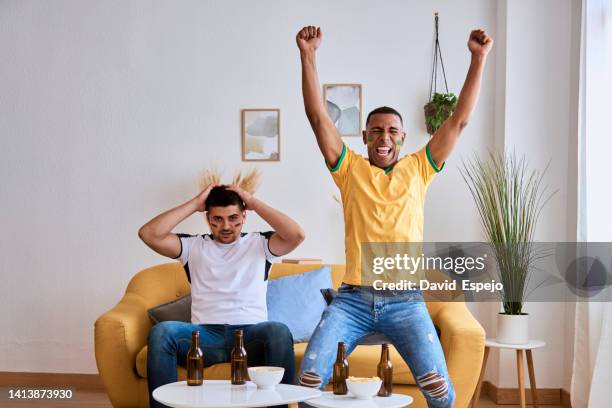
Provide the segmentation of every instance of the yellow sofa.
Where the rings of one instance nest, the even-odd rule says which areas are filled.
[[[190,288],[183,267],[175,262],[151,267],[140,272],[132,278],[121,301],[114,307],[99,317],[95,323],[95,350],[97,366],[108,395],[114,407],[148,407],[147,369],[147,337],[152,325],[146,310],[190,293]],[[467,407],[477,383],[483,357],[485,332],[463,302],[427,302],[427,307],[434,323],[440,329],[441,341],[446,358],[450,376],[456,391],[456,407]],[[395,349],[392,347],[391,356],[394,367],[394,392],[412,395],[415,400],[410,408],[421,408],[427,406],[408,368]],[[349,358],[351,376],[374,375],[380,355],[380,346],[362,346],[357,347]],[[274,279],[282,276],[307,272],[323,265],[284,264],[273,264],[270,277]],[[205,369],[205,379],[229,379],[229,363],[215,365]],[[344,265],[332,265],[332,277],[335,287],[339,287],[344,271]],[[298,370],[306,347],[306,343],[295,344],[296,366]],[[186,370],[179,366],[178,371],[179,380],[185,380]]]

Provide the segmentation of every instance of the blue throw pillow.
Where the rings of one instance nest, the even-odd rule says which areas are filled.
[[[326,302],[321,295],[320,289],[332,287],[331,272],[329,265],[324,267],[298,275],[292,275],[268,281],[267,298],[268,320],[284,323],[290,330],[296,343],[308,341],[317,325],[326,306]]]

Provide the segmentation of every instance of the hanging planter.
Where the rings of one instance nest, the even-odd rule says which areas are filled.
[[[435,35],[434,54],[430,90],[430,97],[429,101],[424,107],[425,120],[428,134],[433,135],[444,122],[455,110],[457,102],[457,97],[454,93],[449,93],[447,83],[440,45],[439,40],[438,19],[438,13],[435,13]],[[442,70],[446,93],[437,93],[437,84],[438,60],[439,59]]]

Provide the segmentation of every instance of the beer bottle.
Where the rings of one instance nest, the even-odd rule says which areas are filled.
[[[348,393],[348,389],[346,384],[346,380],[349,374],[349,369],[348,362],[346,358],[346,354],[344,342],[338,342],[338,346],[337,357],[336,361],[333,367],[333,393],[337,395],[344,395]]]
[[[231,353],[231,384],[236,385],[240,385],[245,384],[248,379],[247,362],[247,354],[244,347],[243,330],[239,329],[234,332],[234,346]]]
[[[187,355],[187,385],[192,386],[198,386],[203,384],[204,355],[200,348],[199,333],[198,331],[192,331],[192,335],[191,346]]]
[[[392,395],[393,371],[393,366],[390,359],[389,354],[389,344],[382,344],[381,358],[377,368],[377,373],[378,377],[382,380],[382,383],[377,396],[387,397]]]

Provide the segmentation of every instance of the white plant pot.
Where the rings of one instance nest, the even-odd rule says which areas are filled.
[[[529,339],[528,327],[529,319],[529,314],[515,315],[509,315],[500,313],[498,314],[497,329],[497,340],[499,343],[512,344],[523,344],[528,343]]]

